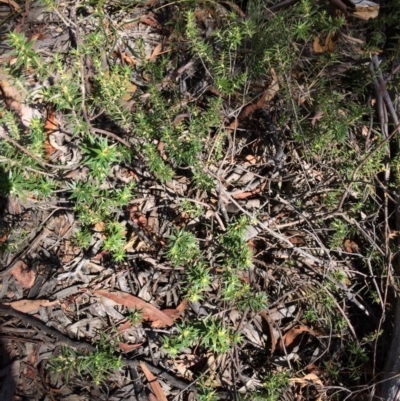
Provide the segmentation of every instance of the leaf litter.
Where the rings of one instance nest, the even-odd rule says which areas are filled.
[[[5,344],[1,369],[9,369],[0,392],[0,398],[12,378],[19,393],[34,398],[37,394],[59,400],[107,399],[122,400],[134,392],[132,381],[139,386],[148,384],[154,394],[144,398],[162,400],[183,399],[182,389],[193,399],[199,393],[194,383],[202,381],[222,399],[233,399],[236,392],[247,394],[268,387],[268,372],[278,375],[285,368],[292,374],[282,391],[282,399],[328,400],[328,392],[336,383],[329,374],[329,362],[338,365],[348,362],[344,341],[361,348],[365,334],[373,333],[378,312],[364,306],[371,304],[361,292],[353,294],[351,284],[358,286],[356,256],[368,242],[347,232],[334,243],[340,225],[334,220],[344,211],[334,212],[324,203],[343,181],[323,149],[308,160],[291,137],[292,121],[283,121],[288,106],[283,99],[288,83],[296,79],[296,68],[284,75],[271,66],[264,82],[251,82],[243,99],[222,93],[186,48],[182,32],[175,39],[185,50],[178,57],[170,47],[171,24],[166,22],[179,9],[177,5],[150,2],[133,8],[133,14],[125,13],[123,4],[109,6],[110,19],[102,28],[115,42],[105,44],[107,53],[102,65],[109,80],[113,74],[108,63],[117,61],[130,67],[133,78],[122,97],[125,110],[134,113],[139,111],[137,93],[145,105],[152,95],[148,90],[148,75],[139,72],[144,59],[155,65],[169,52],[182,68],[167,67],[167,75],[158,88],[181,92],[182,100],[197,107],[170,115],[173,127],[180,129],[183,143],[188,125],[206,100],[216,94],[223,99],[220,122],[225,128],[208,141],[210,153],[219,149],[218,137],[228,138],[223,157],[204,166],[214,180],[215,188],[208,191],[199,190],[185,168],[179,169],[169,184],[161,185],[148,170],[141,157],[118,167],[103,188],[106,192],[121,183],[135,182],[135,194],[126,210],[118,212],[123,225],[123,235],[129,239],[123,264],[112,261],[111,252],[101,248],[109,236],[106,221],[95,221],[96,232],[90,237],[86,249],[74,244],[79,223],[71,202],[65,199],[66,187],[41,202],[32,187],[26,196],[10,196],[1,217],[4,227],[13,225],[14,231],[0,232],[0,245],[6,244],[12,251],[1,253],[2,273],[1,302],[44,322],[56,332],[64,333],[83,343],[97,344],[103,332],[116,341],[124,355],[125,368],[108,379],[105,384],[92,386],[87,376],[78,377],[66,384],[61,377],[46,378],[47,361],[55,353],[54,338],[15,318],[4,318],[1,330]],[[204,299],[187,301],[187,265],[173,266],[166,255],[171,234],[184,227],[201,239],[203,253],[212,252],[219,236],[241,214],[249,217],[245,246],[251,247],[252,258],[248,274],[238,273],[239,281],[250,285],[252,293],[268,293],[269,310],[256,313],[238,308],[221,298],[221,281],[216,273],[206,289]],[[26,101],[11,77],[2,71],[0,84],[5,110],[14,113],[25,128],[30,128],[34,117],[41,116],[45,122],[44,159],[55,167],[34,174],[57,174],[56,166],[66,166],[63,178],[75,183],[89,179],[89,169],[82,164],[85,157],[81,139],[72,131],[75,123],[63,109],[43,104],[43,92],[49,85],[28,69],[19,77],[39,95]],[[33,13],[26,2],[21,21],[11,18],[7,23],[7,31],[15,30],[27,15],[33,24],[22,25],[25,32],[37,28],[35,48],[50,60],[54,52],[67,52],[80,43],[71,43],[71,26],[83,37],[96,27],[93,5],[87,5],[88,17],[76,22],[77,15],[64,9],[68,2],[42,13]],[[177,326],[210,316],[222,319],[221,329],[229,326],[246,337],[241,344],[235,344],[225,355],[216,355],[203,347],[199,338],[191,345],[183,348],[179,359],[173,358],[162,349],[164,338],[178,334]],[[231,11],[243,19],[247,15],[237,4],[224,2],[216,8],[195,11],[196,21],[209,41]],[[309,109],[309,125],[317,129],[335,106],[313,105],[307,93],[317,83],[298,80],[288,90],[301,92],[298,103]],[[330,33],[316,36],[304,50],[304,61],[313,63],[316,55],[343,51],[343,41],[350,35]],[[87,123],[97,124],[99,137],[106,134],[114,146],[126,139],[129,146],[140,146],[122,126],[108,120],[104,110],[98,110],[100,116],[87,116]],[[82,93],[90,98],[96,76],[91,60],[81,64]],[[332,323],[332,309],[340,307],[355,326],[358,338],[354,338],[338,319]],[[367,8],[352,11],[359,19],[376,18],[378,7],[370,1]],[[161,159],[168,162],[171,158],[167,142],[159,140],[155,145]],[[227,269],[216,255],[209,258],[211,272],[225,274]],[[361,223],[358,235],[375,224],[373,217]],[[128,317],[131,312],[140,312],[142,320],[132,324]],[[364,272],[366,286],[373,286],[374,276]],[[71,59],[65,58],[62,74],[69,72]],[[372,239],[374,250],[382,254],[383,245]],[[361,136],[369,139],[368,125],[362,124]],[[355,127],[349,138],[355,143],[359,141]],[[303,373],[308,366],[317,366],[316,373]],[[3,2],[18,11],[20,5],[9,1]],[[392,229],[389,236],[392,241],[399,230]],[[332,290],[340,302],[331,303]],[[357,47],[365,41],[355,37]],[[358,195],[350,191],[352,203]],[[190,207],[181,201],[189,198]],[[346,120],[346,112],[337,115]],[[18,143],[28,146],[22,137]]]

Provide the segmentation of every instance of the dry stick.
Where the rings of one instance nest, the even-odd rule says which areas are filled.
[[[367,154],[358,166],[357,166],[353,172],[351,181],[349,185],[346,189],[342,196],[337,209],[338,212],[342,211],[343,206],[344,202],[348,195],[359,171],[364,165],[368,160],[371,157],[396,134],[400,127],[400,124],[397,124],[393,131],[383,140],[380,143],[377,147]]]
[[[379,62],[376,55],[371,59],[370,68],[371,72],[376,76],[374,79],[374,88],[377,99],[379,118],[382,133],[385,138],[388,134],[388,121],[387,111],[388,109],[396,125],[399,123],[392,104],[379,66]],[[389,214],[388,207],[389,209],[388,197],[384,195],[384,206],[385,246],[386,258],[388,261],[389,247],[388,235],[389,233]],[[390,179],[390,166],[389,162],[391,159],[390,148],[388,144],[386,152],[387,159],[385,165],[384,180],[387,186]]]
[[[382,387],[382,398],[389,401],[398,399],[400,388],[400,379],[392,374],[400,371],[399,357],[400,353],[399,339],[400,335],[400,298],[398,297],[395,304],[394,327],[394,332],[385,368],[385,379],[387,379]],[[382,96],[388,111],[394,123],[399,127],[399,120],[388,92],[384,78],[379,66],[379,62],[377,56],[374,56],[371,63],[373,64],[377,71],[377,75],[379,84],[375,86],[377,93],[377,97]],[[389,249],[388,227],[386,222],[385,228],[386,240],[385,242],[388,262],[392,259]],[[396,206],[396,229],[398,230],[400,226],[400,214]],[[384,313],[380,319],[378,331],[379,331],[384,319]],[[386,302],[387,292],[388,285],[386,286],[385,293],[385,300],[382,302]],[[375,342],[374,354],[376,354],[377,342]],[[400,196],[400,188],[397,188],[397,195]],[[385,207],[387,202],[387,197],[385,197]]]
[[[131,145],[125,140],[117,135],[113,133],[102,129],[91,127],[90,126],[90,130],[98,133],[103,134],[119,142],[125,146],[129,148],[131,148]]]
[[[40,320],[28,314],[16,310],[11,307],[0,303],[0,314],[5,315],[10,315],[20,319],[25,322],[41,330],[45,333],[56,338],[61,342],[75,349],[84,350],[91,352],[96,352],[96,347],[90,344],[84,342],[74,341],[57,330],[48,326]],[[156,374],[162,375],[164,379],[171,381],[173,385],[180,389],[185,389],[187,385],[161,369],[154,366],[146,359],[145,359],[150,369]],[[127,366],[133,366],[137,367],[139,364],[139,360],[130,360],[122,358],[122,362]]]
[[[261,228],[266,231],[272,236],[277,239],[285,243],[288,247],[304,257],[312,260],[312,261],[321,265],[326,265],[326,262],[321,259],[314,256],[300,248],[296,247],[284,236],[276,232],[269,227],[263,223],[257,220],[257,225]],[[220,182],[219,187],[219,191],[229,198],[230,201],[236,206],[245,214],[251,218],[254,217],[240,205],[233,197],[229,195],[229,193],[222,188],[222,184]],[[209,171],[210,174],[213,175],[212,172]]]
[[[32,316],[18,311],[9,306],[0,303],[0,313],[4,315],[10,315],[20,319],[37,328],[43,331],[43,332],[56,338],[62,342],[76,349],[85,350],[92,352],[96,351],[95,347],[89,344],[81,342],[77,342],[72,340],[57,330],[48,326],[40,320]]]

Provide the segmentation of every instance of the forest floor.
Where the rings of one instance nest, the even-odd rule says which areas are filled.
[[[0,400],[92,401],[337,400],[369,400],[385,393],[381,385],[392,368],[389,347],[396,322],[394,315],[398,278],[400,150],[397,132],[399,125],[400,46],[399,41],[400,0],[354,6],[350,0],[311,0],[185,1],[26,1],[0,0]]]

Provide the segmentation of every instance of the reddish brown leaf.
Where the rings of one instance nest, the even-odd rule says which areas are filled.
[[[23,261],[18,261],[20,262],[17,262],[11,273],[15,278],[20,285],[24,288],[30,288],[33,286],[35,279],[35,275],[34,271],[27,266]]]
[[[157,44],[152,53],[150,57],[149,56],[149,61],[154,62],[157,57],[158,56],[159,56],[162,51],[163,46],[162,45],[160,42],[159,44]]]
[[[279,90],[279,86],[278,79],[277,75],[274,69],[271,70],[272,81],[267,89],[266,89],[257,102],[250,104],[243,108],[239,115],[229,126],[230,127],[226,130],[230,133],[236,129],[239,125],[239,121],[240,121],[256,112],[256,111],[264,108],[266,103],[273,99],[276,94]]]
[[[260,316],[264,319],[268,326],[269,331],[269,335],[271,343],[271,355],[273,355],[276,349],[277,343],[278,343],[278,339],[275,336],[273,328],[273,324],[269,315],[268,312],[260,312]]]
[[[358,247],[357,243],[349,239],[345,239],[343,244],[346,251],[346,252],[351,253],[356,253],[359,251],[359,247]]]
[[[129,352],[142,346],[143,344],[144,343],[132,344],[128,344],[120,342],[119,345],[119,346],[123,352]]]
[[[44,128],[45,130],[46,137],[45,142],[45,154],[47,159],[50,159],[51,155],[55,150],[55,148],[51,145],[49,141],[48,136],[52,133],[58,128],[58,124],[55,117],[55,113],[53,108],[49,107],[47,115],[47,117]]]
[[[4,78],[7,78],[1,74],[0,79],[0,89],[3,97],[8,109],[16,113],[21,117],[22,111],[22,107],[21,103],[22,99],[21,95],[17,89],[9,84]]]
[[[233,198],[238,200],[245,199],[249,197],[253,196],[261,191],[261,188],[257,188],[252,191],[237,193],[233,194],[232,197]]]
[[[166,314],[168,316],[174,321],[181,317],[186,309],[188,304],[187,300],[185,300],[180,303],[177,308],[173,309],[164,309],[162,312]],[[163,322],[159,320],[157,320],[152,323],[152,327],[162,327]]]
[[[131,323],[129,320],[119,326],[118,329],[118,333],[121,333],[128,329],[132,327]]]
[[[59,301],[58,300],[54,301],[44,300],[37,300],[23,299],[21,300],[16,301],[9,303],[5,303],[5,305],[9,305],[10,306],[14,309],[24,313],[35,312],[41,307],[46,307],[54,305],[59,303]]]
[[[291,346],[294,342],[298,335],[305,332],[309,333],[315,336],[318,334],[313,330],[305,326],[304,326],[297,325],[292,328],[284,335],[283,339],[283,343],[286,348]]]
[[[313,49],[315,53],[323,53],[325,52],[332,53],[334,49],[334,41],[333,36],[330,32],[325,39],[325,43],[322,45],[320,41],[320,37],[318,35],[314,40],[313,45]]]
[[[144,320],[148,320],[153,322],[158,321],[161,325],[157,327],[173,326],[174,322],[170,317],[152,305],[137,297],[133,296],[130,294],[119,291],[111,293],[106,290],[97,290],[93,294],[105,297],[113,301],[118,304],[123,305],[131,309],[136,310],[141,309]]]
[[[141,360],[140,365],[140,366],[145,376],[148,381],[150,386],[156,397],[158,401],[168,401],[159,383],[156,378],[147,367],[145,363]]]

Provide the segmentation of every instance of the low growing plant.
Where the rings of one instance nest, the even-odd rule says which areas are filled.
[[[74,376],[81,378],[88,377],[99,386],[109,375],[118,371],[123,365],[120,357],[115,356],[114,343],[103,334],[95,352],[89,352],[79,351],[67,346],[62,346],[58,355],[54,356],[50,359],[50,368],[53,373],[57,375],[62,375],[67,382]]]

